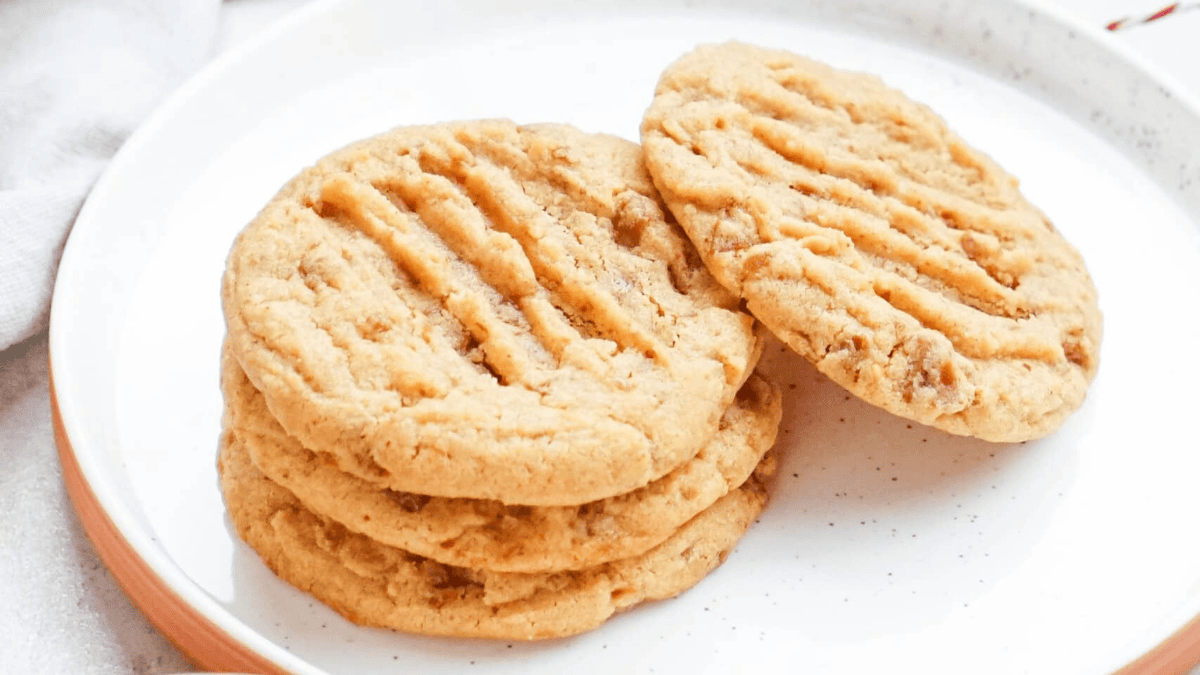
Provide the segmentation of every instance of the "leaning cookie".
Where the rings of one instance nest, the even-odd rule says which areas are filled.
[[[476,121],[397,129],[333,153],[292,180],[239,235],[229,255],[223,286],[223,304],[232,351],[283,427],[307,447],[329,453],[380,487],[442,496],[496,499],[519,504],[577,504],[627,492],[655,480],[689,459],[716,430],[721,415],[751,368],[760,346],[752,318],[738,309],[738,301],[711,278],[683,233],[663,209],[634,143],[554,125],[520,126],[505,121]]]
[[[841,71],[785,51],[731,43],[697,48],[665,69],[642,125],[643,152],[656,186],[718,280],[745,300],[750,311],[786,343],[851,392],[891,412],[957,434],[997,441],[1020,441],[1051,433],[1081,404],[1098,365],[1102,325],[1096,290],[1079,253],[1018,190],[1017,180],[950,130],[940,117],[872,76]]]
[[[593,629],[616,613],[646,601],[671,597],[695,585],[723,561],[760,511],[767,497],[756,477],[720,499],[655,548],[640,556],[578,571],[546,574],[495,573],[452,567],[377,542],[306,510],[291,493],[259,474],[239,438],[227,429],[222,435],[218,466],[227,509],[238,533],[279,577],[317,598],[355,623],[433,635],[513,639],[539,639],[566,636]]]
[[[222,383],[229,425],[244,444],[257,470],[295,495],[307,509],[377,541],[453,566],[513,572],[538,572],[585,568],[641,554],[662,542],[686,522],[726,494],[742,485],[756,471],[761,475],[768,465],[760,466],[774,442],[781,417],[781,397],[778,387],[755,375],[748,380],[722,418],[719,430],[695,457],[662,478],[632,492],[576,506],[511,506],[492,500],[443,498],[383,489],[340,470],[330,456],[310,452],[280,427],[236,362],[227,352],[222,362]]]

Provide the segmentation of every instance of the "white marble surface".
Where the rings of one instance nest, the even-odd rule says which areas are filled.
[[[0,672],[39,674],[69,673],[81,675],[119,673],[156,674],[191,670],[191,666],[132,606],[96,556],[76,519],[65,494],[53,443],[48,395],[46,337],[43,333],[0,354],[0,543]],[[1184,9],[1165,19],[1115,32],[1114,39],[1200,97],[1200,9]],[[216,52],[235,46],[304,0],[226,0]],[[1148,16],[1168,4],[1162,0],[1055,0],[1053,4],[1091,24],[1101,26],[1119,18]]]

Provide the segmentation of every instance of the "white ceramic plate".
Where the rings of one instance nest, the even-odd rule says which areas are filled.
[[[1200,395],[1200,312],[1200,109],[1095,30],[1075,25],[1042,7],[1014,2],[669,1],[392,3],[385,0],[348,0],[314,4],[202,73],[159,110],[120,153],[84,207],[63,257],[52,311],[51,356],[67,478],[93,539],[137,603],[202,664],[229,670],[257,668],[303,673],[470,672],[736,672],[748,666],[811,673],[1108,673],[1166,643],[1177,671],[1197,660],[1200,606],[1200,448],[1194,430]],[[725,565],[677,599],[638,608],[583,636],[538,644],[430,639],[356,627],[273,577],[231,532],[219,496],[214,461],[221,406],[216,373],[223,325],[217,293],[226,250],[244,222],[300,167],[341,144],[394,125],[483,116],[572,123],[633,138],[660,69],[696,43],[730,38],[789,48],[847,68],[872,71],[941,112],[959,132],[1022,178],[1025,191],[1084,254],[1098,286],[1107,324],[1100,373],[1084,407],[1050,438],[1016,446],[989,445],[920,428],[851,400],[800,360],[774,351],[769,368],[789,386],[775,501]]]

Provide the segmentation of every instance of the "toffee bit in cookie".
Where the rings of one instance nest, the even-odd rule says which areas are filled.
[[[426,495],[422,495],[405,492],[399,492],[386,489],[385,493],[398,505],[400,509],[408,513],[416,513],[422,510],[431,498]]]
[[[478,584],[465,569],[438,563],[428,559],[423,559],[420,564],[421,573],[425,575],[427,583],[435,589],[439,590],[464,588]]]
[[[437,563],[427,559],[419,564],[420,572],[425,578],[425,600],[436,609],[440,609],[455,601],[462,601],[473,589],[477,591],[482,588],[482,584],[476,582],[466,571]]]
[[[1089,368],[1089,360],[1087,352],[1079,342],[1071,341],[1063,343],[1062,347],[1067,360],[1083,368]]]

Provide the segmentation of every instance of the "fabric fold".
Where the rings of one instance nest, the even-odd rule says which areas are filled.
[[[215,40],[220,0],[9,0],[0,4],[0,351],[45,329],[54,279],[61,250],[87,192],[121,145],[158,103],[210,58]]]

